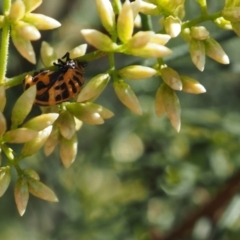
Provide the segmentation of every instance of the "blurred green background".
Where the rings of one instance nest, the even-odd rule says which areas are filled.
[[[57,148],[53,154],[46,158],[42,151],[34,156],[23,161],[21,166],[35,169],[40,175],[41,181],[53,189],[59,199],[59,203],[49,203],[31,196],[25,215],[20,217],[14,204],[13,189],[17,176],[14,171],[10,188],[0,200],[0,239],[9,240],[129,240],[155,240],[151,235],[160,236],[171,231],[188,216],[207,202],[240,167],[240,44],[240,40],[235,34],[218,29],[211,23],[203,24],[220,43],[230,58],[231,64],[226,66],[217,63],[208,58],[204,72],[199,72],[194,66],[190,59],[187,47],[182,40],[173,39],[168,46],[173,47],[175,53],[166,62],[181,74],[196,78],[206,87],[207,93],[200,95],[192,95],[178,92],[182,109],[182,125],[180,133],[176,133],[166,117],[156,118],[154,110],[154,97],[161,80],[157,78],[133,82],[128,81],[138,96],[144,112],[142,116],[136,116],[123,106],[117,98],[111,83],[96,102],[114,111],[115,117],[106,121],[104,125],[94,126],[85,124],[78,133],[78,157],[69,169],[63,169]],[[92,28],[103,30],[97,15],[95,1],[70,0],[52,0],[46,1],[35,11],[54,18],[62,23],[62,27],[50,32],[42,32],[42,40],[47,41],[55,47],[59,57],[77,45],[84,43],[79,29]],[[196,223],[192,232],[186,239],[201,240],[205,239],[224,240],[239,240],[240,228],[240,196],[238,193],[230,202],[217,222],[213,223],[207,218],[202,218]],[[36,68],[21,57],[11,45],[9,59],[8,78]],[[85,76],[86,82],[98,73],[103,73],[108,67],[107,57],[88,64]],[[13,104],[22,92],[22,85],[7,91],[8,103],[5,113],[9,121]],[[198,5],[193,1],[186,1],[187,11],[186,18],[191,19],[199,15]],[[140,60],[128,56],[116,55],[117,68]],[[219,11],[223,6],[223,1],[209,1],[209,12]],[[33,43],[38,57],[41,40]],[[41,114],[39,108],[35,106],[31,115]],[[158,19],[154,17],[153,24],[157,30]],[[89,45],[88,52],[95,51]]]

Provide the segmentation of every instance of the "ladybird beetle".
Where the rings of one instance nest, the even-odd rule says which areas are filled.
[[[73,98],[80,92],[84,83],[83,72],[84,74],[84,68],[86,65],[86,63],[82,63],[78,61],[70,59],[68,51],[62,58],[63,59],[58,59],[58,62],[53,64],[59,68],[55,71],[47,70],[41,70],[33,74],[33,76],[27,74],[24,80],[24,90],[28,89],[31,85],[36,85],[37,91],[36,97],[34,103],[41,106],[52,106],[56,105]]]

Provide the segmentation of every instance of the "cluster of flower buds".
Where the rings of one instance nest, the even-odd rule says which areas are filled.
[[[163,82],[157,91],[155,99],[155,108],[156,114],[160,117],[166,113],[173,127],[178,131],[180,130],[181,122],[180,116],[181,112],[180,103],[175,91],[183,91],[189,93],[196,94],[200,94],[206,92],[205,88],[196,80],[190,77],[186,76],[181,76],[173,69],[165,66],[160,69],[160,74],[163,80]]]
[[[222,15],[223,17],[219,19],[220,25],[221,27],[221,25],[225,27],[226,25],[229,29],[233,29],[239,37],[240,35],[240,2],[238,1],[226,1],[224,9],[222,11]]]
[[[187,28],[182,31],[182,35],[187,42],[189,42],[189,46],[191,57],[192,60],[196,67],[201,71],[203,71],[205,66],[205,57],[206,55],[218,62],[224,64],[229,64],[229,58],[220,45],[215,39],[211,38],[209,33],[205,27],[201,26],[194,26],[196,27]]]
[[[59,22],[52,18],[44,15],[43,14],[31,13],[34,10],[42,3],[42,0],[16,0],[11,6],[9,13],[5,16],[0,16],[0,27],[2,28],[6,24],[11,25],[11,36],[13,43],[21,55],[25,58],[32,63],[36,63],[35,53],[31,44],[31,41],[40,39],[41,35],[39,30],[47,30],[56,28],[62,25]]]
[[[81,30],[81,32],[88,43],[92,45],[96,48],[102,51],[107,52],[119,52],[133,55],[146,58],[158,58],[166,56],[171,54],[171,50],[164,46],[168,41],[171,37],[166,34],[157,34],[152,31],[140,31],[133,35],[134,25],[135,20],[141,8],[143,1],[136,0],[131,3],[127,0],[124,2],[116,20],[115,14],[111,2],[108,0],[96,0],[98,10],[101,20],[102,24],[109,34],[110,36],[93,29],[85,29]],[[121,44],[118,43],[116,37],[120,40]]]

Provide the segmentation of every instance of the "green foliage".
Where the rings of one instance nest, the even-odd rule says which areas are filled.
[[[221,64],[229,64],[229,59],[224,50],[211,33],[205,23],[210,22],[224,30],[233,30],[239,37],[240,33],[239,1],[226,1],[220,12],[208,13],[208,6],[206,1],[196,1],[199,5],[199,17],[192,19],[186,19],[187,12],[186,1],[160,0],[153,1],[127,0],[122,3],[117,0],[96,0],[96,6],[104,31],[93,29],[84,29],[80,31],[86,42],[97,50],[86,54],[87,44],[82,44],[68,51],[71,58],[81,62],[86,61],[90,64],[101,57],[108,57],[108,67],[91,78],[73,101],[63,103],[53,106],[41,107],[41,115],[29,117],[36,95],[36,86],[30,87],[22,94],[18,98],[11,110],[11,121],[10,128],[4,114],[6,102],[9,101],[4,91],[22,83],[24,77],[32,75],[33,71],[9,78],[6,77],[10,37],[18,52],[31,63],[36,63],[35,53],[31,42],[41,38],[40,30],[50,30],[62,26],[58,21],[42,14],[32,13],[42,2],[41,0],[16,0],[11,5],[9,1],[5,0],[4,4],[3,13],[0,17],[0,27],[2,31],[0,59],[1,63],[0,70],[0,146],[2,158],[0,170],[0,196],[4,195],[9,186],[12,176],[10,169],[14,168],[19,176],[15,183],[14,196],[18,211],[21,216],[25,213],[29,198],[29,193],[39,198],[53,202],[59,201],[52,190],[41,182],[38,174],[33,170],[22,166],[27,157],[31,158],[43,148],[46,156],[51,155],[59,144],[59,156],[64,167],[68,169],[78,156],[78,137],[77,132],[83,124],[98,125],[103,124],[105,120],[113,117],[116,112],[93,102],[100,97],[108,99],[104,93],[110,84],[118,99],[135,114],[146,116],[150,131],[157,140],[162,132],[157,129],[156,125],[161,125],[161,120],[146,114],[153,105],[157,117],[167,116],[174,129],[179,133],[181,125],[181,110],[180,101],[178,96],[180,92],[195,94],[201,94],[206,92],[205,87],[187,73],[182,75],[165,61],[165,57],[170,56],[175,51],[165,45],[177,39],[184,41],[189,48],[189,55],[193,63],[199,71],[204,71],[206,64],[206,55]],[[203,134],[204,142],[214,144],[214,136],[208,132],[202,133],[198,128],[192,129],[185,128],[181,140],[175,139],[177,147],[169,140],[170,136],[166,135],[166,150],[156,156],[144,153],[143,141],[147,142],[148,129],[144,126],[137,136],[132,129],[118,130],[115,138],[111,139],[111,152],[117,162],[133,162],[142,155],[149,160],[151,171],[158,167],[164,173],[159,179],[155,191],[161,190],[170,195],[183,194],[179,197],[186,198],[194,184],[200,179],[204,185],[204,180],[198,175],[201,170],[201,164],[199,160],[197,164],[187,164],[180,162],[175,165],[176,160],[172,159],[161,161],[162,155],[171,152],[171,157],[182,159],[185,155],[189,162],[191,157],[186,154],[199,139],[199,135]],[[91,213],[91,206],[95,204],[93,195],[98,195],[102,204],[103,208],[107,208],[105,200],[112,199],[117,207],[110,206],[109,219],[122,210],[125,204],[146,199],[150,191],[151,181],[142,182],[137,178],[123,183],[125,190],[121,187],[114,173],[110,171],[102,176],[98,170],[90,169],[90,173],[84,173],[78,180],[83,182],[79,191],[87,191],[83,204],[92,217],[89,221],[94,223],[105,211]],[[174,218],[174,205],[163,199],[153,197],[148,203],[148,219],[155,225],[158,221],[153,211],[161,212],[168,219],[165,224],[160,216],[161,225],[166,231],[172,223]],[[154,101],[150,103],[146,100],[147,109],[141,103],[132,87],[131,83],[140,85],[142,79],[154,79],[162,80],[160,85],[155,87]],[[45,70],[55,70],[53,63],[57,61],[57,51],[48,42],[42,42],[40,53]],[[111,193],[86,189],[83,184],[89,182],[94,185],[91,174],[98,180],[104,179],[108,182]],[[129,64],[119,67],[119,54],[124,58],[124,63],[134,57],[138,63]],[[135,229],[137,239],[148,239],[151,237],[140,229]],[[210,151],[213,159],[218,155],[227,163],[225,152],[217,151]],[[153,28],[148,22],[158,17],[158,24]],[[121,167],[118,163],[113,167],[117,168],[117,174],[121,177]],[[134,167],[130,163],[128,179],[134,171]],[[137,121],[128,123],[136,128]],[[88,164],[84,163],[83,168],[88,171]],[[214,134],[225,134],[216,129]],[[148,174],[139,168],[140,174]],[[64,179],[64,184],[73,186]],[[162,148],[165,143],[158,140]],[[140,209],[139,215],[141,218],[143,213]],[[166,208],[171,214],[167,216]],[[140,134],[144,140],[139,139]],[[185,137],[190,134],[190,138]]]

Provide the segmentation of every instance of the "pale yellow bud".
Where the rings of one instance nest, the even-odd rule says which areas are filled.
[[[127,49],[127,53],[129,53],[136,56],[147,58],[161,58],[169,55],[173,52],[170,49],[164,46],[154,43],[149,42],[145,47],[141,48],[131,49]]]
[[[11,119],[12,123],[12,128],[15,128],[23,122],[31,110],[36,96],[36,85],[34,85],[27,89],[17,100],[13,108],[12,113]]]
[[[205,27],[201,26],[194,26],[196,27],[191,27],[191,31],[190,33],[192,37],[198,40],[204,40],[208,38],[209,37],[209,33]]]
[[[132,36],[134,25],[134,15],[129,0],[125,0],[125,1],[119,14],[117,22],[117,30],[118,36],[122,43],[126,43]]]
[[[114,14],[111,2],[108,0],[96,0],[97,9],[102,23],[105,29],[110,33],[112,33],[114,31],[115,27],[115,14]]]
[[[155,99],[155,111],[157,116],[159,117],[163,116],[166,112],[164,105],[164,97],[163,99],[164,86],[163,88],[164,84],[160,84],[162,85],[158,88]]]
[[[191,32],[189,28],[186,28],[182,30],[181,35],[186,42],[190,42],[192,38],[191,36]]]
[[[43,41],[41,45],[40,54],[41,52],[41,60],[43,64],[45,67],[49,67],[53,65],[53,64],[56,60],[57,59],[57,55],[54,49],[51,45],[44,41]]]
[[[34,50],[31,44],[30,40],[25,40],[27,39],[22,38],[19,36],[17,34],[13,29],[11,32],[11,34],[13,43],[16,48],[20,54],[30,62],[33,64],[36,64],[36,59]]]
[[[110,78],[109,74],[105,74],[107,73],[103,74],[99,74],[90,80],[80,93],[77,98],[77,102],[93,101],[100,95],[107,85],[110,79]]]
[[[1,167],[0,170],[0,196],[1,198],[7,189],[9,185],[11,180],[10,167],[8,166],[6,167]]]
[[[77,148],[78,144],[76,134],[74,134],[71,139],[66,139],[62,137],[60,140],[60,154],[61,160],[65,168],[68,168],[74,161],[76,157],[77,153]]]
[[[37,116],[31,119],[26,123],[23,126],[23,127],[31,129],[38,131],[40,131],[52,125],[59,116],[59,114],[57,113],[48,113]]]
[[[23,21],[27,22],[33,25],[39,30],[48,30],[57,28],[61,26],[61,23],[54,19],[50,17],[46,16],[42,14],[29,13],[24,16]]]
[[[168,34],[173,38],[177,37],[180,34],[181,30],[181,21],[179,19],[172,16],[170,16],[164,19],[164,26],[167,34]]]
[[[28,142],[35,138],[38,134],[38,132],[30,129],[24,128],[20,128],[12,130],[11,130],[5,133],[3,137],[3,141],[5,142],[12,143],[23,143]]]
[[[152,68],[139,65],[130,65],[132,66],[128,66],[119,70],[118,73],[122,78],[132,80],[137,80],[142,79],[149,78],[156,74],[157,72],[156,70]]]
[[[22,0],[16,0],[11,6],[10,11],[8,16],[8,20],[10,23],[14,23],[18,21],[23,18],[23,17],[25,13],[25,6]]]
[[[100,50],[103,51],[107,52],[112,51],[117,47],[117,44],[112,41],[108,36],[96,30],[92,29],[82,29],[81,32],[86,41],[91,45]]]
[[[176,90],[181,91],[182,89],[182,83],[179,75],[178,72],[177,73],[174,69],[167,67],[165,67],[161,69],[161,76],[165,83],[173,89]]]
[[[220,17],[216,19],[215,18],[214,22],[217,26],[226,30],[232,30],[232,26],[231,22],[227,20],[222,17]]]
[[[67,110],[77,118],[80,120],[89,124],[97,125],[99,124],[103,124],[104,122],[104,121],[100,114],[96,110],[95,108],[90,105],[86,103],[73,103],[66,105]],[[93,103],[92,105],[94,105]]]
[[[182,91],[189,93],[195,94],[199,94],[207,92],[206,91],[206,90],[203,85],[202,85],[196,80],[190,77],[186,76],[180,76],[181,78],[182,83],[183,87]]]
[[[140,31],[138,32],[129,40],[127,44],[128,48],[141,48],[145,46],[152,38],[155,35],[153,31]]]
[[[140,16],[138,14],[140,9],[140,5],[142,1],[143,0],[136,0],[132,2],[131,1],[131,6],[133,13],[133,14],[135,20],[137,16]]]
[[[151,15],[156,16],[160,14],[160,12],[158,6],[154,5],[156,4],[149,3],[145,1],[141,1],[139,11],[140,12],[146,15]]]
[[[167,86],[165,86],[165,88],[163,91],[164,107],[166,111],[168,118],[169,118],[172,125],[178,133],[180,131],[181,123],[181,117],[180,119],[181,112],[180,103],[178,98],[174,90],[173,90]]]
[[[53,191],[48,187],[41,182],[32,178],[28,178],[27,180],[29,192],[33,195],[44,200],[52,202],[58,202],[58,199]]]
[[[43,0],[23,0],[24,4],[26,8],[26,12],[30,12],[36,9],[37,7],[41,5],[42,1]]]
[[[63,137],[67,139],[71,139],[72,137],[75,133],[75,123],[73,115],[68,112],[67,110],[62,110],[64,111],[61,111],[58,119],[57,120],[57,124],[60,132]]]
[[[189,45],[190,49],[191,58],[196,67],[201,71],[205,70],[204,69],[205,63],[205,47],[203,41],[197,40],[196,40],[192,38]]]
[[[131,88],[127,83],[122,80],[115,80],[114,83],[114,89],[116,94],[121,102],[126,106],[132,111],[137,114],[141,115],[142,113],[142,109],[138,100],[138,99],[135,94]]]
[[[41,35],[37,28],[36,27],[32,25],[22,21],[18,21],[14,26],[14,30],[15,30],[17,35],[27,40],[36,40],[40,39]]]
[[[171,38],[171,36],[166,34],[154,34],[151,39],[150,41],[151,43],[155,43],[161,45],[165,45]]]
[[[207,55],[216,61],[223,64],[229,64],[229,59],[228,57],[222,48],[219,43],[212,38],[207,38],[209,39],[204,40],[206,55]]]
[[[73,58],[77,58],[81,56],[85,55],[87,48],[87,44],[82,44],[69,51],[70,57],[70,58],[75,59]]]
[[[26,209],[29,197],[28,187],[26,178],[24,177],[20,177],[17,181],[14,188],[14,196],[18,211],[21,217],[24,214]]]
[[[51,133],[47,139],[44,145],[44,152],[46,156],[48,156],[53,152],[59,141],[59,135],[60,137],[59,130],[60,129],[58,129],[56,124],[54,124],[52,129]]]
[[[35,170],[31,169],[27,168],[29,169],[23,169],[23,175],[27,177],[30,177],[36,180],[40,180],[40,176],[39,175]]]
[[[52,129],[52,126],[50,126],[39,132],[38,133],[37,137],[36,137],[32,140],[24,144],[24,145],[21,152],[21,157],[27,157],[33,155],[35,153],[43,146],[50,134]]]

